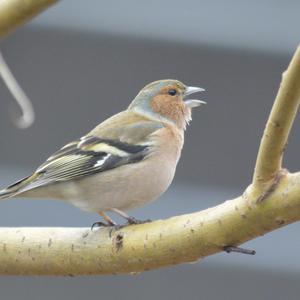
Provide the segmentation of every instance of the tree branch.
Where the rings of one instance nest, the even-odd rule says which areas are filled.
[[[260,147],[253,182],[243,195],[235,199],[227,201],[218,206],[192,214],[184,215],[140,225],[132,225],[111,232],[106,228],[102,228],[92,231],[88,228],[0,228],[0,274],[63,275],[106,274],[137,272],[196,260],[223,250],[225,246],[231,246],[238,245],[282,226],[300,220],[300,173],[291,174],[281,170],[282,153],[300,101],[300,52],[299,47],[284,77],[274,105]],[[263,191],[263,202],[254,201]]]
[[[140,225],[131,225],[119,230],[112,231],[111,236],[108,228],[100,228],[92,230],[88,228],[0,228],[0,274],[19,275],[75,275],[112,274],[138,272],[182,263],[195,261],[203,257],[222,251],[225,245],[237,245],[300,219],[300,173],[296,174],[287,174],[281,181],[277,189],[263,204],[259,205],[247,200],[247,196],[239,197],[212,208],[199,212],[157,221]]]
[[[0,0],[0,38],[4,37],[51,5],[57,2],[57,0]],[[0,75],[11,93],[22,110],[22,115],[16,122],[17,127],[24,129],[30,126],[34,121],[34,111],[30,100],[20,86],[7,65],[0,51]]]
[[[0,38],[3,38],[14,30],[19,27],[50,6],[59,0],[0,0]]]
[[[280,87],[273,106],[262,138],[258,154],[253,179],[253,193],[260,195],[267,193],[277,176],[278,176],[282,166],[282,159],[290,131],[300,103],[300,48],[299,46],[293,57],[287,70],[283,73],[282,80]]]
[[[20,106],[22,113],[21,117],[15,120],[16,126],[22,129],[27,128],[33,124],[35,117],[34,110],[31,102],[19,84],[10,70],[3,57],[0,51],[0,75],[19,106]]]

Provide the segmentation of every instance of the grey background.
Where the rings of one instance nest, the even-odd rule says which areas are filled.
[[[0,82],[1,109],[0,114],[0,179],[3,186],[34,170],[47,156],[67,142],[84,134],[99,122],[125,108],[140,89],[150,81],[165,78],[176,78],[189,85],[202,86],[208,91],[200,96],[209,104],[194,111],[193,121],[187,131],[185,146],[172,187],[160,200],[132,213],[141,218],[162,218],[207,208],[239,194],[250,183],[260,138],[283,72],[299,40],[299,17],[300,5],[298,1],[169,1],[86,1],[64,0],[0,43],[1,49],[15,75],[32,100],[37,114],[36,123],[24,132],[13,127],[10,116],[17,116],[17,108],[3,83]],[[3,299],[47,299],[80,299],[84,298],[127,299],[137,298],[146,299],[241,299],[296,299],[299,294],[299,224],[294,224],[244,245],[258,251],[255,257],[221,254],[206,259],[200,263],[144,273],[136,276],[68,278],[0,278],[0,286]],[[98,219],[96,215],[83,213],[67,204],[56,201],[11,200],[1,202],[0,226],[88,226]],[[297,118],[285,157],[285,165],[291,170],[299,170],[299,118]]]

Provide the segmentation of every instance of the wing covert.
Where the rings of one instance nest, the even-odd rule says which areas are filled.
[[[148,152],[150,145],[129,144],[121,142],[117,140],[102,139],[94,136],[87,136],[66,145],[47,159],[45,163],[40,166],[35,172],[33,181],[26,186],[23,191],[50,184],[77,179],[87,176],[102,172],[127,164],[136,163],[144,159]]]

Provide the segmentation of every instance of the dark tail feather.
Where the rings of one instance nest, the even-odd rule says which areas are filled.
[[[10,198],[18,194],[22,191],[22,188],[26,186],[28,181],[29,176],[20,180],[6,188],[7,189],[0,190],[0,199]]]

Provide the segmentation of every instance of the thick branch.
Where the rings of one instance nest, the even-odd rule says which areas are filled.
[[[19,27],[32,18],[51,5],[57,2],[59,0],[0,0],[0,38],[2,38],[14,30]]]
[[[282,77],[282,81],[265,129],[261,142],[256,163],[253,179],[253,189],[256,189],[260,193],[269,188],[281,169],[282,159],[290,131],[293,124],[296,113],[300,103],[300,47],[298,47],[292,59],[288,68]]]
[[[138,272],[186,262],[191,262],[220,251],[227,245],[237,245],[300,219],[300,173],[292,174],[285,174],[275,192],[271,194],[266,202],[258,204],[248,200],[247,193],[243,196],[226,202],[218,206],[196,213],[175,217],[165,220],[139,225],[132,225],[112,232],[111,237],[107,228],[96,229],[92,231],[88,228],[0,228],[0,274],[68,275],[99,274],[109,274]]]
[[[237,245],[264,234],[287,224],[300,220],[300,173],[292,174],[281,172],[281,162],[283,151],[300,101],[300,49],[298,49],[288,69],[285,74],[262,139],[254,175],[253,183],[243,196],[227,201],[220,205],[200,212],[176,217],[166,220],[139,225],[133,225],[111,232],[106,227],[93,231],[88,228],[0,228],[0,274],[65,275],[101,274],[108,274],[138,272],[181,263],[194,261],[223,250],[224,246]],[[47,0],[3,0],[0,4],[0,36],[2,36],[35,14],[47,5],[56,2]],[[253,199],[257,191],[265,192],[266,188],[269,192],[266,201],[259,203]],[[39,9],[28,10],[22,10],[20,4],[34,8],[34,2]],[[2,14],[6,9],[8,14]]]

